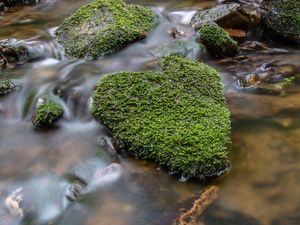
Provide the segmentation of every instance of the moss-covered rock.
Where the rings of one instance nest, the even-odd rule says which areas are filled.
[[[63,117],[63,113],[64,113],[62,106],[58,103],[53,100],[47,98],[38,106],[32,118],[32,122],[35,127],[48,127],[52,126],[55,122]]]
[[[232,57],[236,55],[238,51],[238,47],[237,42],[232,39],[226,31],[225,31],[215,23],[210,23],[203,25],[199,31],[200,39],[200,40],[214,56],[219,57],[224,57],[228,56]]]
[[[12,80],[4,78],[1,78],[0,81],[0,95],[4,95],[9,93],[13,91],[16,87],[16,85]]]
[[[262,7],[265,11],[262,14],[262,19],[265,25],[269,28],[274,31],[281,36],[296,42],[300,44],[300,0],[264,0],[262,3]]]
[[[67,54],[77,58],[86,57],[91,57],[95,58],[107,54],[115,52],[129,43],[145,37],[150,30],[156,25],[156,14],[149,8],[137,5],[127,5],[121,0],[94,0],[93,2],[82,7],[63,22],[56,32],[56,35],[59,43],[63,45]]]
[[[205,64],[183,58],[179,56],[172,55],[161,59],[162,72],[147,71],[143,72],[124,72],[107,75],[99,81],[93,98],[92,113],[95,118],[103,122],[112,132],[120,149],[124,150],[142,159],[151,159],[166,167],[171,171],[175,171],[187,177],[212,176],[221,174],[228,165],[228,154],[226,146],[229,141],[230,123],[230,114],[226,106],[219,74],[212,68]]]

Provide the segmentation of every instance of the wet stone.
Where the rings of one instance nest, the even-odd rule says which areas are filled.
[[[231,3],[233,4],[224,4],[218,5],[210,9],[198,11],[193,17],[191,20],[191,24],[193,28],[197,30],[201,28],[201,26],[207,23],[215,22],[216,23],[220,26],[224,28],[226,28],[247,29],[249,25],[250,20],[246,12],[242,9],[241,5],[236,3]]]
[[[114,163],[108,165],[102,161],[98,159],[91,159],[84,162],[77,166],[70,172],[68,176],[71,183],[70,187],[67,194],[67,198],[70,200],[74,200],[83,194],[89,193],[107,183],[113,182],[117,180],[120,176],[122,172],[120,164]]]
[[[31,224],[44,224],[58,217],[67,206],[68,202],[66,202],[64,196],[68,184],[61,178],[53,174],[46,174],[37,177],[33,177],[17,185],[13,184],[7,187],[3,196],[5,198],[0,200],[0,204],[4,203],[5,208],[0,208],[0,216],[7,212],[5,218],[1,217],[1,221],[6,218],[8,223],[4,225],[23,224],[27,224],[30,220]],[[22,224],[18,222],[22,220]]]
[[[262,14],[262,20],[264,24],[278,35],[300,44],[300,0],[284,0],[286,1],[278,0],[264,0],[262,3],[262,8],[265,10]]]
[[[15,90],[16,86],[16,85],[12,80],[4,78],[0,78],[0,96],[3,95],[5,95]]]
[[[5,41],[0,41],[0,61],[1,59],[6,61],[6,63],[14,63],[22,61],[28,60],[29,56],[26,46],[20,43],[16,40],[3,40]]]
[[[165,44],[150,51],[153,56],[157,58],[159,58],[173,54],[175,54],[183,56],[187,58],[194,59],[198,58],[203,48],[200,44],[194,41],[175,40],[169,43]]]

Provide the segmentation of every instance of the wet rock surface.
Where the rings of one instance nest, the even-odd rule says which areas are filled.
[[[159,58],[173,54],[179,55],[183,56],[187,58],[194,59],[198,58],[202,51],[204,51],[202,46],[198,43],[194,41],[176,40],[173,41],[167,44],[161,46],[150,51],[156,58]]]
[[[7,64],[12,63],[14,63],[28,60],[29,56],[28,50],[25,45],[19,43],[15,40],[6,40],[0,42],[0,59],[2,63],[2,68],[6,68]]]
[[[266,26],[272,30],[278,35],[300,44],[300,2],[297,0],[283,0],[285,1],[277,0],[264,0],[261,5],[264,10],[262,14],[262,20]]]
[[[207,23],[215,22],[216,23],[220,26],[224,28],[232,28],[243,29],[248,28],[250,20],[249,19],[246,12],[242,9],[241,5],[236,3],[232,3],[230,4],[224,4],[218,5],[209,9],[198,11],[193,17],[191,21],[191,26],[192,24],[193,28],[197,30],[201,28],[201,26]]]

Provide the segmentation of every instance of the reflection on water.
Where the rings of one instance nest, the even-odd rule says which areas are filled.
[[[125,155],[116,156],[109,131],[91,119],[90,112],[90,99],[96,83],[103,74],[125,70],[132,71],[157,68],[157,55],[164,54],[158,51],[169,51],[166,46],[174,40],[174,36],[181,40],[197,41],[197,36],[188,23],[195,10],[214,6],[219,1],[173,0],[154,1],[146,0],[127,1],[152,6],[159,13],[161,23],[147,38],[131,45],[116,54],[93,61],[69,59],[64,57],[52,36],[56,26],[77,8],[88,1],[53,1],[47,0],[35,6],[8,12],[0,21],[0,39],[15,38],[31,45],[32,60],[25,64],[15,65],[10,70],[11,76],[22,84],[16,91],[0,99],[0,225],[43,224],[64,225],[68,224],[77,225],[129,225],[136,224],[163,225],[172,223],[180,208],[189,207],[194,198],[203,190],[203,185],[195,181],[182,182],[153,163],[135,160]],[[221,72],[228,102],[232,115],[233,124],[231,152],[232,171],[213,182],[220,187],[220,197],[204,214],[199,224],[214,225],[290,225],[299,224],[300,218],[299,188],[300,130],[299,116],[300,108],[300,51],[290,46],[284,46],[274,43],[249,42],[244,44],[238,57],[231,59],[218,60],[209,58],[203,49],[198,50],[201,59],[214,66]],[[39,99],[49,94],[59,98],[66,112],[64,117],[55,128],[45,131],[34,129],[30,122],[30,117]],[[260,70],[265,63],[271,67],[267,70]],[[254,4],[260,1],[242,1],[248,4]],[[248,84],[251,77],[256,77],[253,83]],[[242,79],[245,89],[238,85]],[[191,57],[197,56],[192,51]]]

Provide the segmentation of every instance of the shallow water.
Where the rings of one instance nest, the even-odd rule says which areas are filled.
[[[47,0],[33,7],[28,7],[7,13],[0,21],[0,39],[15,38],[31,45],[32,52],[43,57],[11,68],[14,78],[23,85],[16,91],[0,99],[0,224],[7,225],[36,224],[71,225],[124,225],[143,224],[160,225],[171,224],[176,217],[179,209],[190,206],[192,201],[205,188],[204,184],[194,181],[180,182],[178,177],[171,175],[153,163],[136,160],[125,155],[115,155],[109,131],[92,119],[89,112],[91,96],[96,83],[103,74],[124,70],[133,71],[156,68],[157,59],[151,52],[156,48],[173,40],[172,32],[176,26],[182,40],[196,40],[197,36],[188,24],[195,10],[216,5],[218,1],[189,1],[171,0],[157,1],[145,0],[127,1],[152,6],[160,16],[160,25],[145,39],[130,45],[118,53],[93,61],[87,59],[77,60],[66,58],[52,36],[54,29],[77,8],[88,1],[69,0],[55,1]],[[299,188],[300,154],[300,125],[299,121],[300,105],[299,77],[300,73],[300,50],[293,46],[289,46],[268,40],[261,40],[264,44],[252,42],[244,45],[239,56],[233,59],[217,60],[210,57],[203,51],[191,55],[216,67],[222,75],[227,99],[232,115],[232,143],[230,147],[232,168],[227,174],[210,183],[220,186],[219,199],[204,213],[201,224],[212,225],[246,225],[251,224],[274,225],[290,225],[299,224],[300,218]],[[66,114],[56,127],[47,131],[33,129],[30,120],[33,110],[39,99],[47,94],[58,97],[65,109]],[[264,78],[269,77],[268,81],[244,88],[238,85],[239,79],[253,72]],[[275,84],[284,77],[294,77],[295,82],[287,88]],[[22,211],[14,211],[11,207],[10,199],[18,203]]]

